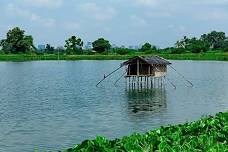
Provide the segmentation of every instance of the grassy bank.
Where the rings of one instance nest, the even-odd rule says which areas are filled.
[[[151,54],[135,53],[136,54],[126,55],[81,55],[53,55],[55,54],[47,55],[32,55],[20,54],[4,55],[0,55],[0,61],[25,61],[44,60],[125,60],[130,58],[136,55],[147,56],[155,55],[155,54]],[[187,53],[185,54],[157,54],[158,55],[163,57],[167,59],[176,60],[211,60],[228,61],[228,53],[203,53],[197,54]]]
[[[161,56],[168,59],[173,60],[211,60],[224,61],[228,61],[228,53],[201,53],[197,54],[190,53],[186,54],[160,54],[160,56]]]
[[[119,139],[113,140],[109,140],[103,137],[98,137],[94,140],[86,140],[70,149],[66,150],[66,152],[129,152],[149,152],[153,151],[162,152],[174,152],[183,151],[187,152],[198,151],[204,151],[219,152],[228,151],[228,112],[223,113],[219,113],[213,117],[211,116],[191,123],[187,123],[182,125],[178,125],[166,127],[162,127],[156,130],[150,131],[142,135],[140,134],[134,134],[130,136]]]

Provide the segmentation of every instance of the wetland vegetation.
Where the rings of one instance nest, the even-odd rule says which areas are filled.
[[[111,45],[111,42],[103,38],[99,38],[92,43],[90,48],[85,48],[84,43],[82,39],[74,35],[68,38],[65,42],[64,47],[54,47],[50,44],[47,43],[45,47],[41,49],[40,48],[36,48],[33,42],[33,37],[30,35],[26,35],[25,31],[19,28],[20,27],[16,27],[8,31],[5,39],[0,40],[0,61],[19,61],[42,60],[123,60],[128,59],[134,56],[139,55],[144,56],[159,55],[168,59],[181,60],[217,60],[228,61],[228,39],[225,33],[221,32],[213,31],[209,33],[201,35],[199,38],[194,37],[190,38],[186,36],[176,42],[173,46],[165,48],[160,48],[155,45],[151,44],[147,42],[143,44],[140,48],[128,48],[123,46],[119,47]]]
[[[186,123],[181,125],[177,125],[165,127],[162,127],[158,129],[141,134],[136,133],[122,138],[113,140],[109,140],[104,137],[99,136],[93,140],[86,140],[70,149],[66,150],[66,152],[102,152],[113,152],[117,151],[128,152],[132,151],[143,152],[148,152],[157,151],[161,152],[188,151],[190,152],[195,151],[210,151],[217,152],[228,151],[228,111],[223,113],[219,113],[214,116],[211,116],[203,118],[201,120],[190,123]]]

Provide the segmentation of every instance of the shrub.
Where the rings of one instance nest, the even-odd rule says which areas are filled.
[[[84,54],[88,55],[93,55],[97,53],[95,52],[89,51]]]
[[[103,55],[108,55],[110,53],[107,51],[105,51],[99,54]]]
[[[117,49],[116,52],[116,53],[121,55],[125,55],[130,53],[131,52],[127,49],[121,48],[123,49],[119,48],[121,49]]]
[[[4,51],[2,50],[0,50],[0,54],[4,54]]]
[[[185,53],[185,50],[182,48],[175,48],[171,49],[171,52],[169,53],[174,54],[178,54]]]

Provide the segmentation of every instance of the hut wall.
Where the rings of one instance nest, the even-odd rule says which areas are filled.
[[[148,64],[140,63],[139,66],[139,75],[143,75],[148,76],[146,75],[153,76],[154,76],[154,71],[152,66]],[[137,75],[137,64],[132,64],[128,66],[128,70],[127,74],[128,76],[133,75]]]
[[[136,76],[137,74],[137,63],[139,63],[139,76],[151,76],[160,77],[166,75],[167,71],[167,65],[153,65],[153,66],[143,61],[139,60],[135,60],[128,65],[127,74],[127,76]]]
[[[153,76],[158,77],[165,76],[167,72],[167,66],[165,65],[156,65],[155,71],[155,75]]]
[[[129,64],[128,69],[127,75],[137,75],[137,65],[130,65]]]
[[[153,71],[150,70],[153,68],[150,68],[151,66],[147,64],[140,64],[139,69],[139,75],[151,75]]]

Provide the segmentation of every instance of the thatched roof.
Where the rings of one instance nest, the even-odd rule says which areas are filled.
[[[146,63],[147,63],[151,65],[167,65],[171,64],[169,61],[161,57],[157,56],[147,57],[140,56],[136,56],[132,58],[127,61],[123,62],[122,65],[130,65],[128,64],[134,63],[134,61],[138,59],[145,62]]]

